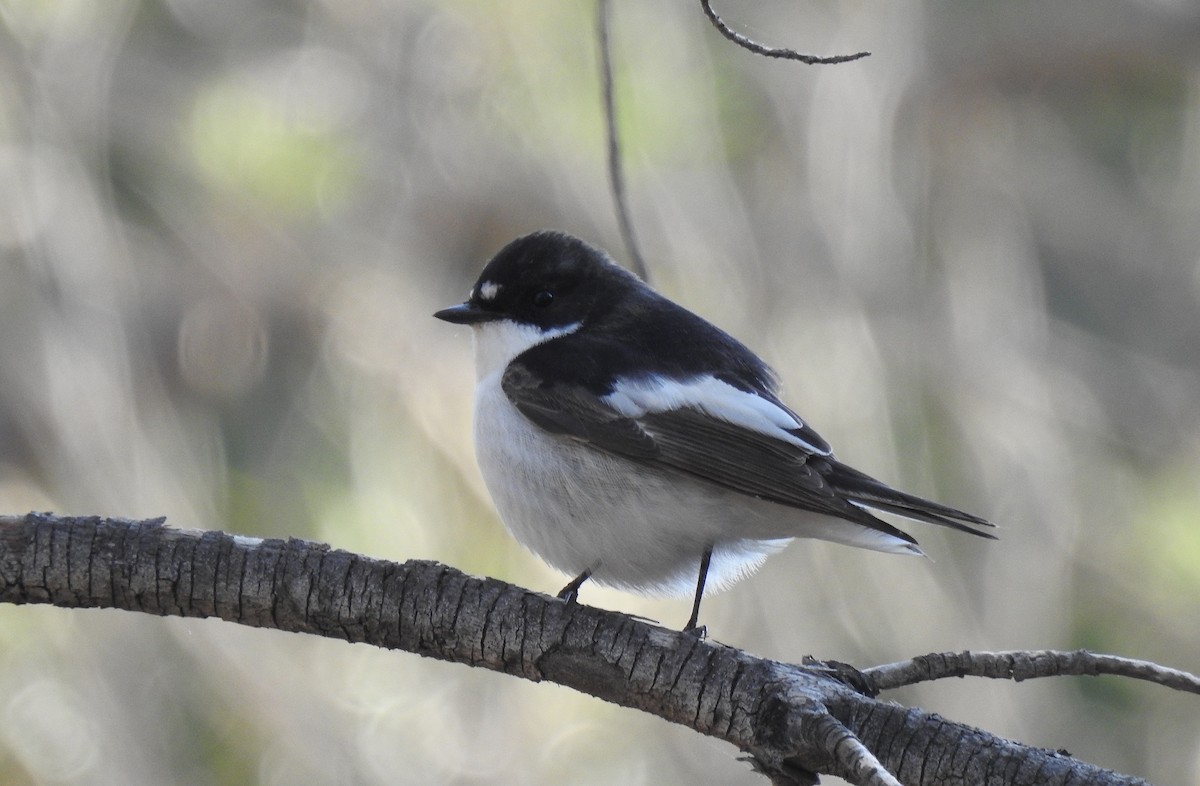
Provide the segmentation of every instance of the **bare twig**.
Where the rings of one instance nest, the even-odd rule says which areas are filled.
[[[854,61],[871,55],[865,51],[847,55],[824,57],[806,54],[791,49],[770,47],[759,43],[730,28],[712,8],[710,0],[701,0],[701,5],[706,15],[712,23],[727,39],[752,52],[768,57],[795,60],[808,64],[833,64]]]
[[[649,280],[649,271],[637,240],[626,193],[622,163],[623,157],[616,116],[614,78],[609,29],[610,0],[597,0],[597,33],[604,113],[606,126],[608,171],[611,191],[618,225],[633,271],[644,280]],[[790,49],[765,46],[730,28],[713,9],[709,0],[701,0],[702,9],[714,26],[727,38],[742,47],[763,56],[795,60],[808,64],[832,64],[852,61],[868,56],[869,52],[823,57],[798,52]]]
[[[1070,675],[1081,676],[1112,675],[1144,680],[1185,692],[1200,693],[1200,677],[1146,661],[1093,653],[1085,650],[1065,651],[1036,651],[935,653],[904,661],[863,670],[881,691],[947,677],[975,676],[1020,681],[1034,678]]]
[[[616,118],[614,90],[614,80],[609,33],[609,0],[597,0],[597,29],[604,111],[606,124],[609,179],[620,232],[634,272],[644,280],[648,280],[648,269],[637,242],[627,202],[622,169],[622,156]]]

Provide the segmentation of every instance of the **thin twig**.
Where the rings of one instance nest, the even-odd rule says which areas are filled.
[[[1093,653],[1085,650],[1065,651],[1035,651],[935,653],[908,660],[863,670],[881,691],[948,677],[976,676],[1021,681],[1027,679],[1068,675],[1083,676],[1112,675],[1144,680],[1185,692],[1200,693],[1200,677],[1146,661]]]
[[[770,47],[759,43],[730,28],[712,8],[710,0],[701,0],[701,5],[706,15],[714,26],[728,39],[748,50],[767,57],[795,60],[808,64],[833,64],[853,61],[869,56],[870,52],[863,51],[854,54],[823,57],[802,53],[791,49]]]
[[[613,71],[609,37],[609,0],[597,0],[597,29],[605,120],[606,120],[608,167],[610,186],[615,206],[619,228],[634,272],[644,280],[648,280],[648,270],[637,242],[626,198],[622,166],[622,155],[616,120]]]

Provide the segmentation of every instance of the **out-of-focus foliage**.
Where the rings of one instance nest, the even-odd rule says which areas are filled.
[[[861,63],[814,68],[753,57],[716,35],[693,2],[617,0],[613,33],[632,207],[657,286],[760,349],[781,371],[790,401],[857,467],[998,521],[1003,539],[993,544],[912,525],[933,560],[918,561],[800,542],[704,608],[713,637],[782,660],[810,653],[868,665],[940,649],[1090,647],[1200,670],[1200,60],[1200,5],[1184,2],[856,3],[727,0],[719,11],[753,38],[825,54],[872,50]],[[551,591],[563,580],[514,545],[496,522],[470,455],[470,337],[428,315],[461,297],[485,258],[517,234],[547,226],[573,231],[622,255],[607,195],[591,4],[555,2],[42,2],[0,1],[0,510],[167,517],[176,525],[318,539],[385,558],[432,558]],[[10,606],[0,613],[0,783],[759,783],[729,747],[563,690],[391,653],[209,622]],[[1062,680],[1019,685],[956,681],[896,697],[999,732],[1168,784],[1200,780],[1200,710],[1194,698],[1113,680]],[[688,607],[588,587],[582,600],[681,625]]]

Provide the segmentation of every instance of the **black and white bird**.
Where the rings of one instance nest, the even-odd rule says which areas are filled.
[[[719,328],[659,294],[594,247],[565,233],[542,231],[513,240],[485,266],[466,302],[437,312],[436,318],[473,327],[476,374],[474,438],[479,467],[504,523],[517,540],[555,568],[575,577],[558,595],[573,600],[586,580],[649,595],[695,595],[687,630],[698,631],[699,606],[706,588],[723,588],[751,572],[794,538],[815,538],[884,552],[922,554],[914,538],[868,512],[876,510],[992,538],[974,526],[992,526],[984,519],[892,488],[837,460],[826,441],[778,398],[775,374],[757,355]]]

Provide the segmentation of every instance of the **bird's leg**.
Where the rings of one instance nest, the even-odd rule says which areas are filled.
[[[591,575],[591,569],[586,569],[565,586],[556,596],[560,599],[566,600],[569,605],[577,602],[578,592],[581,586],[588,580]]]
[[[713,546],[708,544],[701,557],[697,584],[692,611],[688,622],[682,632],[693,634],[702,639],[706,636],[706,627],[697,625],[700,605],[702,599],[713,550]]]

